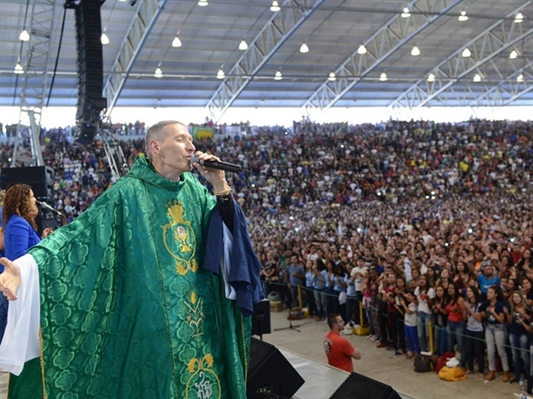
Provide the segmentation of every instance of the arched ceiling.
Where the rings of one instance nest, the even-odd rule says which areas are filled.
[[[311,116],[321,114],[331,107],[382,107],[414,108],[424,106],[480,106],[533,105],[533,6],[531,0],[413,0],[409,2],[392,0],[280,0],[281,11],[272,13],[270,0],[210,0],[205,8],[190,0],[105,0],[101,6],[101,24],[111,43],[103,46],[105,95],[109,106],[208,107],[216,118],[229,107],[304,107]],[[64,8],[65,1],[41,0],[1,0],[0,8],[0,106],[21,106],[21,93],[27,97],[35,85],[36,96],[42,97],[41,106],[76,106],[78,91],[76,35],[73,10]],[[24,26],[31,33],[30,42],[20,42],[19,35]],[[19,58],[26,74],[14,74],[14,68]],[[183,46],[172,48],[172,42],[177,34]],[[238,50],[241,40],[248,42],[248,50]],[[361,44],[366,44],[367,53],[362,55],[357,52]],[[457,18],[464,10],[469,20],[462,22]],[[162,69],[163,78],[153,77],[157,67]],[[404,19],[400,14],[407,6],[411,15]],[[420,56],[411,56],[413,46],[419,47]],[[303,42],[310,48],[308,53],[299,52]],[[467,59],[461,55],[466,47],[472,54]],[[217,79],[219,68],[225,72],[225,79]],[[523,15],[522,23],[514,22],[519,12]],[[273,80],[277,71],[282,73],[282,80]],[[43,38],[39,38],[39,30],[49,31]],[[64,14],[65,20],[64,35],[60,34]],[[433,82],[426,81],[431,73],[435,78]],[[335,73],[335,80],[328,80],[330,73]],[[387,75],[387,81],[379,80],[383,73]],[[472,81],[478,73],[480,82]],[[517,58],[509,58],[514,50]]]

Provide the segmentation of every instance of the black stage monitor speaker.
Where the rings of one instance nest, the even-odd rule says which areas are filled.
[[[38,166],[36,167],[26,167],[6,168],[2,168],[1,173],[1,187],[5,189],[14,184],[24,183],[30,185],[36,198],[41,201],[49,201],[52,196],[54,180],[54,170],[47,166]]]
[[[251,346],[250,361],[247,384],[247,399],[261,399],[282,397],[283,398],[291,398],[296,391],[304,384],[304,380],[277,348],[270,344],[260,340],[252,338]]]
[[[252,318],[252,334],[261,336],[264,334],[270,334],[271,332],[270,301],[267,299],[265,299],[254,305],[254,312]]]
[[[401,396],[390,386],[377,381],[363,375],[352,372],[348,377],[335,392],[330,399],[401,399]]]

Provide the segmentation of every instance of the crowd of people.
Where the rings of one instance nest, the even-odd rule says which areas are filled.
[[[249,173],[226,174],[235,198],[246,213],[254,249],[263,265],[262,278],[266,294],[277,291],[288,308],[304,305],[318,321],[333,313],[342,315],[347,323],[370,325],[370,337],[379,348],[387,348],[409,357],[424,351],[460,353],[461,365],[468,374],[476,372],[481,379],[493,380],[501,367],[505,380],[514,382],[531,375],[532,357],[533,258],[531,252],[533,236],[533,122],[471,120],[466,122],[440,124],[427,121],[391,121],[377,125],[317,124],[298,121],[290,130],[261,127],[236,136],[196,142],[198,150],[212,152],[225,161],[241,164]],[[63,212],[69,221],[74,219],[114,182],[101,146],[79,147],[57,138],[43,143],[45,161],[57,172],[51,205]],[[120,142],[129,166],[143,151],[142,139]],[[2,147],[2,166],[10,156],[8,147]],[[297,299],[298,285],[304,293],[303,304]]]

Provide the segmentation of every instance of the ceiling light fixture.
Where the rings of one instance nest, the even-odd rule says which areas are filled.
[[[462,53],[462,57],[467,58],[471,56],[471,53],[469,49],[467,48],[465,48]]]
[[[336,76],[334,72],[331,72],[328,77],[329,82],[330,81],[334,81],[336,80]]]
[[[514,50],[510,53],[509,58],[512,59],[516,59],[518,56],[518,54],[516,50]]]
[[[303,43],[300,48],[300,53],[307,53],[309,52],[309,48],[306,43]]]
[[[26,29],[25,29],[20,33],[19,38],[19,40],[22,41],[26,42],[30,40],[30,36]]]
[[[204,7],[208,5],[209,4],[207,0],[199,0],[198,2],[198,6]]]
[[[479,73],[475,75],[473,79],[473,82],[481,82],[482,78],[482,77]]]
[[[223,79],[225,78],[225,74],[223,70],[221,69],[219,69],[216,76],[218,80],[219,79]]]
[[[281,71],[278,70],[275,74],[274,79],[275,80],[282,80],[282,75]]]
[[[404,18],[409,18],[411,15],[409,10],[406,6],[403,10],[402,14],[401,12],[401,17]]]
[[[27,30],[26,29],[26,25],[29,8],[30,4],[30,0],[26,0],[25,17],[24,15],[23,29],[19,36],[19,40],[25,42],[30,40],[30,36]]]
[[[154,77],[158,78],[162,78],[163,76],[163,74],[161,68],[158,66],[155,71],[154,73]]]
[[[244,51],[248,49],[248,46],[245,40],[242,40],[239,45],[239,50]]]
[[[14,69],[14,73],[17,74],[23,74],[24,72],[24,70],[21,64],[20,65],[20,60],[18,60],[16,65]]]
[[[520,83],[524,81],[524,77],[523,74],[521,74],[517,76],[516,80],[519,84]]]
[[[467,21],[470,18],[466,15],[466,11],[463,10],[458,17],[458,21],[463,22]]]
[[[411,55],[414,56],[419,56],[421,52],[420,53],[420,49],[416,46],[411,50]]]
[[[280,7],[278,1],[273,1],[271,7],[270,6],[270,11],[275,12],[276,12],[280,11]]]
[[[367,50],[365,46],[363,45],[365,44],[361,44],[358,49],[357,52],[358,54],[363,55],[367,53]]]
[[[427,78],[427,81],[431,83],[432,82],[434,82],[436,78],[434,74],[432,73],[430,73]]]
[[[178,36],[177,36],[173,39],[172,43],[172,47],[178,48],[182,46],[182,43]]]
[[[515,17],[514,21],[515,23],[519,23],[523,22],[524,18],[524,16],[520,11]]]
[[[104,31],[101,36],[101,43],[102,45],[106,45],[110,43],[110,41],[108,37]]]
[[[386,73],[382,73],[380,76],[379,80],[383,82],[388,80],[387,74]]]

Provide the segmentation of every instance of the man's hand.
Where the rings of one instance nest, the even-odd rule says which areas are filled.
[[[208,168],[198,163],[192,164],[206,180],[211,183],[215,192],[220,192],[230,188],[225,178],[225,172],[221,170]],[[205,161],[221,161],[220,158],[208,153],[204,153],[198,150],[194,155],[200,160]]]
[[[0,258],[0,262],[5,268],[4,272],[0,276],[0,291],[7,299],[12,301],[17,299],[16,293],[20,285],[20,268],[15,264],[6,258]]]
[[[47,237],[51,234],[52,234],[54,230],[52,229],[54,228],[47,227],[49,228],[45,228],[42,233],[42,237],[43,239]]]

